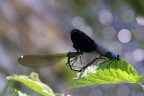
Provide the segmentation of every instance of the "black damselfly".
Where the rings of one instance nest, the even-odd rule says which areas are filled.
[[[73,47],[75,48],[77,52],[70,52],[61,54],[45,55],[23,55],[18,58],[18,62],[23,65],[25,66],[32,67],[38,67],[49,66],[54,64],[63,59],[67,57],[68,59],[67,64],[70,68],[72,70],[80,72],[85,69],[99,59],[103,59],[107,58],[110,59],[106,61],[108,61],[112,60],[111,64],[114,60],[120,60],[119,55],[115,55],[113,52],[109,51],[106,49],[102,47],[95,43],[95,41],[93,40],[87,35],[81,31],[77,29],[73,29],[71,32],[71,39],[73,43]],[[94,59],[91,60],[86,63],[85,64],[85,65],[77,69],[74,68],[74,64],[77,63],[77,62],[79,58],[79,63],[83,63],[83,60],[81,60],[84,53],[89,53],[94,51],[100,54],[98,55],[100,56],[95,56]],[[110,65],[109,63],[108,67]]]
[[[84,68],[87,67],[93,63],[98,59],[109,59],[104,61],[107,62],[111,60],[112,60],[107,67],[114,61],[116,60],[120,60],[120,56],[115,54],[116,53],[114,53],[110,51],[95,43],[95,41],[90,38],[90,37],[80,30],[78,29],[73,29],[71,32],[71,39],[73,43],[73,47],[77,50],[77,52],[82,54],[83,53],[87,53],[95,51],[96,52],[100,55],[95,57],[97,58],[94,59],[86,65],[85,66]],[[83,69],[82,67],[79,71],[83,70]],[[73,66],[73,64],[68,65],[71,66]]]

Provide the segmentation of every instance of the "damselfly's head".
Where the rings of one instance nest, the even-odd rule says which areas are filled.
[[[118,54],[117,56],[115,53],[108,51],[110,52],[108,52],[104,55],[110,59],[113,59],[120,60],[120,55]]]
[[[120,56],[121,55],[117,54],[117,58],[115,59],[120,60]]]

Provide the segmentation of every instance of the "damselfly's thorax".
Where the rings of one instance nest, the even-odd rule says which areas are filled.
[[[120,55],[119,54],[117,55],[114,53],[109,51],[105,53],[105,57],[108,57],[110,59],[120,60]]]

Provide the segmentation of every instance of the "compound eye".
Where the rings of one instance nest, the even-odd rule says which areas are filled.
[[[118,53],[117,58],[121,59],[120,58],[120,55]]]

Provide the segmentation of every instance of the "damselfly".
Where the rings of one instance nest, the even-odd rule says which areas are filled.
[[[80,30],[76,29],[73,29],[71,32],[71,39],[73,43],[73,47],[77,50],[78,53],[83,53],[96,52],[100,55],[95,57],[97,58],[93,59],[90,63],[89,62],[87,66],[92,64],[92,63],[98,59],[108,59],[108,60],[104,62],[108,62],[108,61],[112,60],[108,66],[107,67],[114,61],[116,60],[120,60],[120,56],[115,54],[116,53],[114,53],[110,51],[95,43],[96,42],[92,39],[90,37]]]
[[[111,64],[114,60],[120,60],[119,55],[115,55],[113,52],[109,51],[106,49],[97,44],[87,35],[81,31],[77,29],[73,29],[71,32],[71,39],[73,43],[73,47],[75,48],[77,52],[70,52],[62,54],[46,55],[22,55],[22,56],[18,58],[18,62],[23,65],[25,66],[32,67],[38,67],[49,66],[54,64],[63,59],[67,57],[68,58],[67,65],[69,65],[70,69],[75,71],[79,71],[79,72],[85,69],[99,59],[103,59],[107,58],[108,60],[105,62],[112,60]],[[91,52],[95,52],[99,54],[99,56],[96,55],[95,57],[87,62],[83,62],[82,58],[84,53],[88,53],[89,54]],[[85,65],[77,69],[74,68],[74,65],[78,63],[85,64]],[[86,56],[89,58],[92,58],[88,56]],[[78,61],[79,59],[79,63]],[[87,61],[86,59],[85,61]]]

